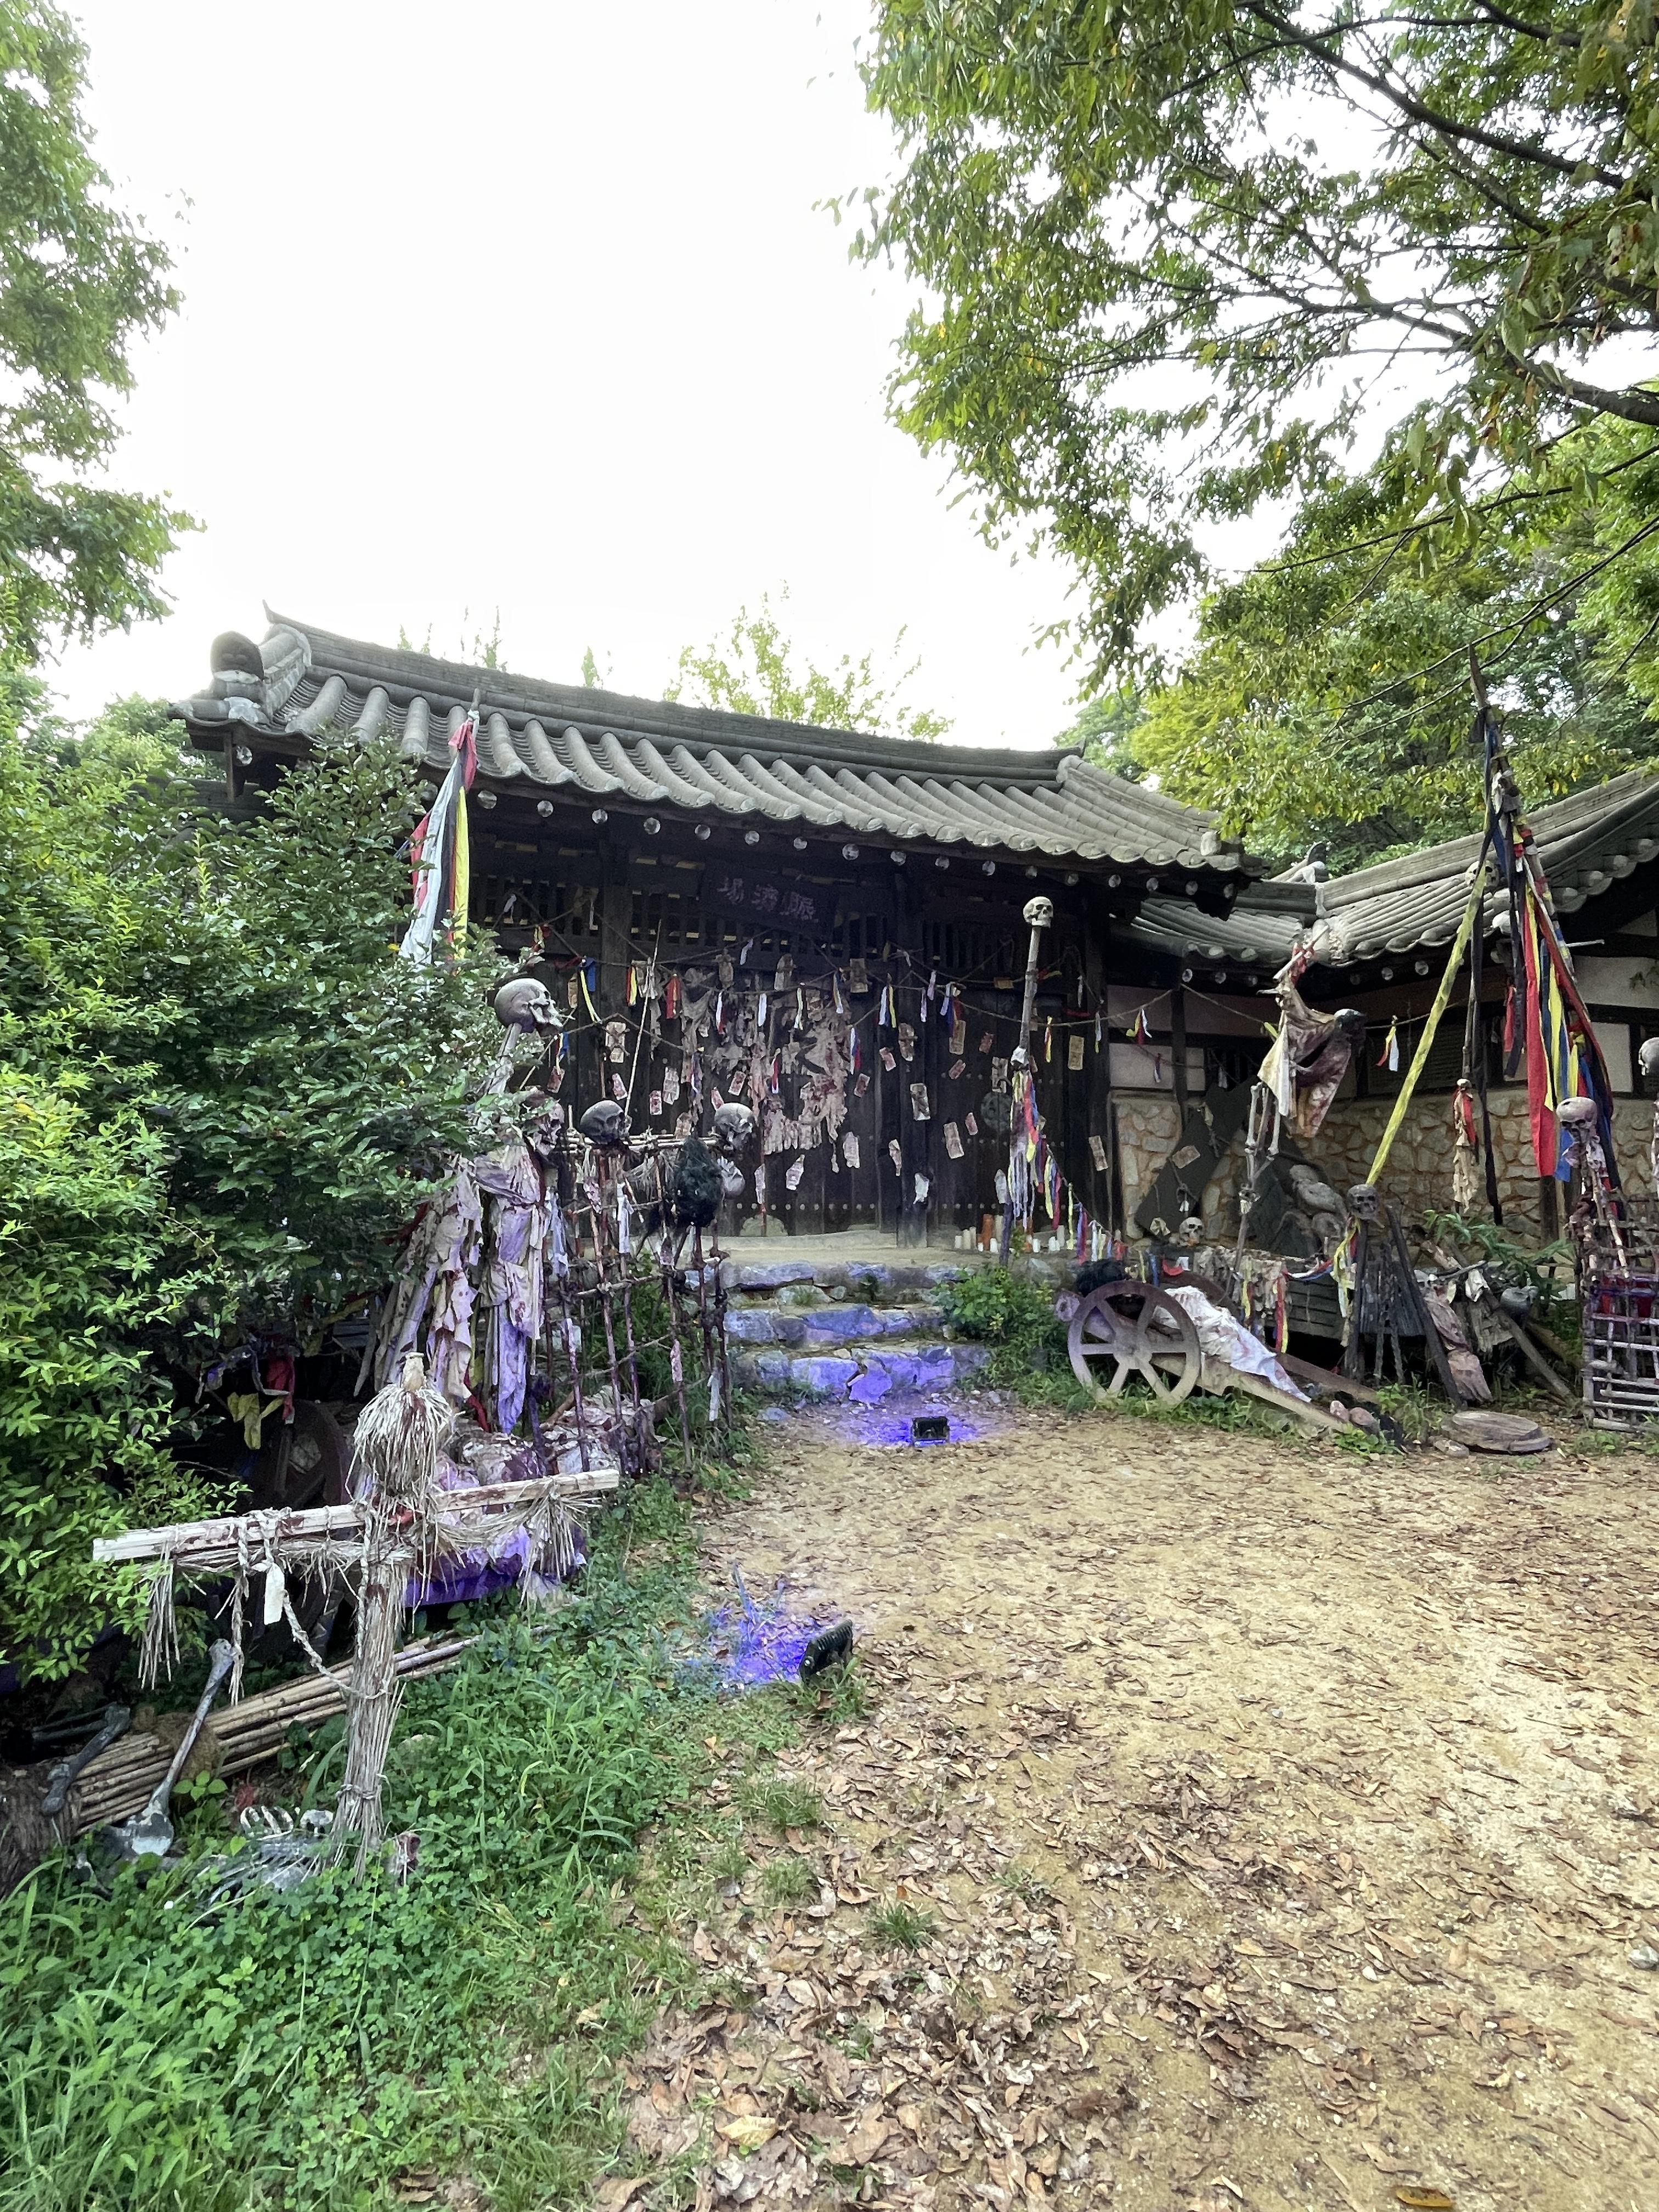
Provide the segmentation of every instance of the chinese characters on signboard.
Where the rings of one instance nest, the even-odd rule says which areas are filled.
[[[709,905],[773,924],[804,929],[813,927],[821,921],[819,892],[780,880],[731,871],[709,871],[704,897]]]

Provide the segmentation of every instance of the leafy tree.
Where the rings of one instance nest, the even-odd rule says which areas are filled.
[[[483,995],[492,955],[452,970],[416,969],[395,954],[407,907],[407,869],[396,855],[414,804],[394,747],[346,748],[291,772],[258,817],[232,823],[200,794],[159,708],[125,702],[78,743],[40,708],[0,728],[0,1654],[34,1673],[61,1674],[82,1653],[109,1608],[108,1577],[91,1571],[90,1538],[126,1522],[190,1510],[204,1493],[166,1448],[179,1423],[171,1378],[257,1328],[306,1334],[385,1277],[394,1240],[467,1124],[466,1085],[495,1029]]]
[[[1509,472],[1538,471],[1562,436],[1597,418],[1659,431],[1650,346],[1659,273],[1659,86],[1653,9],[1585,0],[1436,9],[1261,0],[1184,0],[1157,10],[1124,0],[880,0],[865,75],[870,104],[893,121],[904,166],[890,191],[869,195],[855,251],[899,258],[926,289],[905,330],[892,395],[896,418],[925,446],[951,453],[993,538],[1034,528],[1079,570],[1085,603],[1075,630],[1100,679],[1135,665],[1146,618],[1207,580],[1202,529],[1331,489],[1367,409],[1389,424],[1400,529],[1457,549],[1506,520]]]
[[[1535,480],[1514,480],[1528,519],[1523,533],[1479,538],[1462,554],[1413,559],[1395,485],[1385,467],[1308,504],[1283,554],[1204,601],[1195,647],[1173,680],[1152,691],[1128,744],[1171,794],[1221,810],[1228,827],[1263,851],[1295,858],[1322,839],[1338,868],[1477,828],[1483,813],[1480,760],[1471,745],[1468,648],[1479,641],[1494,698],[1504,710],[1522,785],[1534,805],[1612,775],[1659,752],[1659,733],[1647,716],[1648,690],[1609,647],[1616,631],[1583,578],[1595,566],[1597,541],[1623,527],[1616,514],[1580,498],[1532,500]],[[1628,612],[1626,629],[1659,602],[1650,579]]]
[[[1135,750],[1136,738],[1146,720],[1146,699],[1137,688],[1125,685],[1084,702],[1072,726],[1060,734],[1056,742],[1062,745],[1083,745],[1086,758],[1095,764],[1128,781],[1141,781],[1147,769]]]
[[[165,611],[154,574],[190,519],[161,501],[114,490],[99,479],[118,435],[111,399],[131,386],[130,350],[136,340],[160,327],[178,304],[165,249],[112,203],[110,180],[94,159],[81,106],[88,56],[68,15],[41,0],[0,0],[0,655],[13,665],[34,659],[54,632],[84,634]]]
[[[824,726],[928,740],[945,736],[951,725],[947,718],[902,703],[899,695],[920,664],[885,675],[876,672],[873,654],[842,655],[830,672],[797,660],[794,647],[783,634],[768,594],[763,594],[757,614],[740,608],[726,637],[703,648],[684,647],[664,697],[723,710]],[[906,634],[901,629],[893,646],[896,656]]]

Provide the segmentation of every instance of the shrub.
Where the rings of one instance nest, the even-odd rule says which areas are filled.
[[[0,1656],[35,1676],[68,1673],[109,1617],[131,1618],[137,1590],[90,1568],[91,1538],[124,1525],[203,1510],[210,1492],[166,1448],[179,1429],[174,1384],[255,1328],[302,1337],[386,1276],[390,1248],[467,1126],[466,1079],[495,1033],[483,992],[498,963],[482,948],[458,969],[417,971],[394,951],[407,905],[407,867],[398,857],[417,803],[392,747],[350,747],[293,770],[250,817],[229,821],[155,706],[127,701],[77,741],[44,711],[38,690],[15,681],[0,691]]]

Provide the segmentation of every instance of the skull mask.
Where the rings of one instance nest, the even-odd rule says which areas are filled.
[[[717,1108],[714,1118],[713,1133],[715,1150],[729,1158],[734,1158],[746,1147],[753,1136],[757,1126],[754,1113],[747,1107],[737,1103],[727,1103]]]
[[[583,1135],[599,1151],[617,1151],[626,1146],[629,1132],[628,1120],[620,1105],[613,1100],[600,1100],[587,1109],[580,1117],[579,1126]]]
[[[493,1006],[499,1019],[506,1027],[546,1037],[563,1027],[562,1018],[545,986],[534,976],[520,975],[509,980],[496,994]]]

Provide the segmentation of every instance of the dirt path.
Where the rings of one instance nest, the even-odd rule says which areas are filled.
[[[710,1580],[740,1565],[752,1589],[784,1576],[803,1608],[846,1611],[857,1622],[874,1693],[865,1717],[793,1765],[825,1799],[824,1828],[791,1838],[819,1883],[818,1903],[769,1908],[753,1878],[699,1929],[696,1948],[730,1994],[694,2022],[672,2022],[635,2081],[641,2140],[701,2105],[714,2153],[698,2172],[699,2201],[1103,2203],[1126,2208],[1389,2207],[1405,2202],[1650,2212],[1659,2198],[1659,1979],[1626,1955],[1659,1940],[1659,1817],[1651,1698],[1659,1612],[1650,1460],[1558,1452],[1544,1462],[1358,1457],[1132,1420],[1011,1415],[975,1443],[876,1449],[811,1416],[779,1432],[778,1465],[747,1504],[709,1516]],[[920,1949],[884,1944],[872,1921],[895,1899],[925,1915]]]

